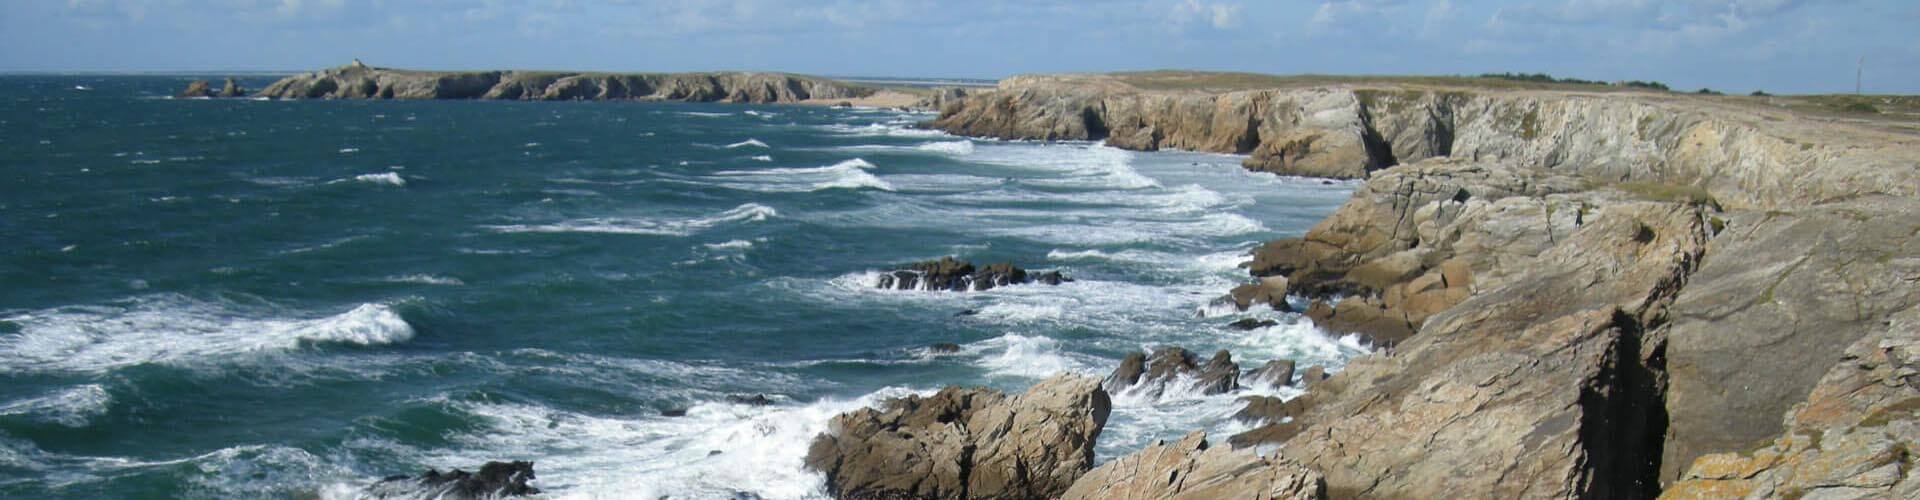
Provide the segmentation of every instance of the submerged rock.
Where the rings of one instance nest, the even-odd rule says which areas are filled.
[[[1025,270],[1008,263],[1000,263],[977,267],[970,262],[945,257],[941,259],[914,263],[904,269],[883,273],[876,286],[883,289],[939,291],[983,291],[1002,286],[1032,283],[1055,285],[1071,280],[1055,271],[1031,275]]]
[[[1265,319],[1253,318],[1243,318],[1230,323],[1227,326],[1232,329],[1244,331],[1249,331],[1279,325],[1278,321]]]
[[[1222,350],[1204,364],[1191,352],[1179,347],[1160,347],[1150,354],[1130,353],[1104,382],[1106,389],[1113,393],[1128,392],[1158,397],[1175,384],[1189,384],[1201,394],[1219,394],[1238,389],[1239,369],[1228,351]]]
[[[397,499],[430,498],[456,500],[497,498],[512,496],[528,496],[541,492],[527,483],[535,479],[532,461],[513,461],[509,462],[488,462],[481,467],[478,473],[471,473],[458,469],[443,473],[437,470],[431,470],[417,477],[403,476],[388,477],[364,490],[367,497],[379,499]]]
[[[1272,387],[1290,386],[1296,370],[1296,363],[1292,360],[1271,360],[1262,366],[1247,373],[1241,378],[1249,382],[1265,384]]]
[[[764,394],[754,394],[750,395],[729,395],[725,398],[728,403],[739,404],[751,406],[768,406],[772,405],[776,402]]]
[[[1295,461],[1276,457],[1264,457],[1248,452],[1208,445],[1204,431],[1197,431],[1174,443],[1158,442],[1132,454],[1113,460],[1086,474],[1060,497],[1072,500],[1137,499],[1320,499],[1326,496],[1324,481],[1318,473]]]
[[[1066,373],[1040,382],[1018,397],[988,389],[948,387],[930,397],[911,396],[887,401],[878,408],[861,409],[834,417],[828,431],[814,438],[804,462],[808,468],[825,474],[829,493],[836,498],[1057,498],[1093,465],[1093,445],[1105,424],[1112,405],[1098,380]]]
[[[952,343],[936,343],[928,346],[928,352],[936,354],[950,354],[960,352],[961,348],[958,344]]]

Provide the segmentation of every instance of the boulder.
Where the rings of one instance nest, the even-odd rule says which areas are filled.
[[[1393,345],[1414,334],[1415,330],[1408,322],[1404,314],[1396,310],[1389,310],[1380,300],[1367,297],[1350,297],[1333,306],[1317,302],[1304,314],[1317,325],[1334,333],[1358,333],[1368,342],[1379,345]]]
[[[1242,318],[1229,323],[1227,327],[1235,330],[1248,331],[1279,325],[1278,321],[1258,318]]]
[[[1270,360],[1259,368],[1251,371],[1241,378],[1249,382],[1264,384],[1271,387],[1278,387],[1291,385],[1297,363],[1292,360]]]
[[[1174,384],[1190,384],[1193,389],[1203,394],[1218,394],[1238,389],[1239,369],[1228,351],[1223,350],[1202,364],[1196,355],[1182,348],[1169,346],[1156,349],[1150,356],[1137,353],[1129,354],[1106,380],[1105,384],[1108,390],[1115,393],[1126,392],[1143,394],[1156,397],[1164,393]]]
[[[1287,301],[1288,283],[1286,277],[1274,276],[1262,277],[1258,282],[1240,285],[1231,290],[1228,295],[1219,300],[1226,302],[1230,302],[1239,310],[1244,311],[1256,304],[1266,305],[1276,311],[1291,312],[1292,308]]]
[[[1057,498],[1093,465],[1093,446],[1111,410],[1111,402],[1097,379],[1065,374],[1040,382],[1023,395],[1011,397],[997,391],[949,387],[929,397],[912,396],[890,400],[880,406],[841,414],[830,421],[828,431],[814,438],[804,462],[808,468],[825,474],[827,491],[836,498]]]
[[[1239,399],[1247,404],[1231,416],[1234,420],[1244,423],[1257,425],[1271,423],[1279,423],[1290,417],[1299,410],[1299,405],[1295,404],[1291,405],[1277,397],[1267,396],[1244,396]]]
[[[1322,478],[1318,473],[1295,461],[1208,445],[1204,431],[1197,431],[1173,443],[1157,442],[1137,452],[1114,460],[1097,468],[1080,478],[1061,498],[1072,500],[1137,499],[1323,499],[1326,493]]]
[[[475,500],[515,496],[526,496],[538,494],[539,490],[527,484],[535,478],[532,461],[513,461],[509,462],[489,462],[483,465],[476,474],[457,469],[444,473],[437,470],[431,470],[419,476],[397,476],[384,479],[367,488],[364,497],[380,499],[427,498],[458,500],[471,499]]]
[[[969,262],[945,257],[941,259],[911,264],[904,269],[882,273],[876,286],[883,289],[940,291],[982,291],[1001,286],[1031,283],[1055,285],[1072,280],[1055,271],[1031,275],[1025,270],[1008,263],[1000,263],[977,267]]]

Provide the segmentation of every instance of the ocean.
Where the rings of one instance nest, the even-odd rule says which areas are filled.
[[[295,101],[169,99],[191,79],[174,76],[2,76],[0,82],[0,426],[0,498],[345,497],[382,476],[478,466],[488,460],[533,460],[541,488],[557,498],[818,497],[822,479],[800,467],[807,445],[833,415],[893,397],[957,384],[1017,391],[1059,371],[1107,374],[1127,352],[1177,344],[1204,355],[1229,348],[1245,370],[1275,358],[1337,367],[1366,349],[1352,337],[1329,336],[1295,314],[1210,308],[1209,302],[1248,277],[1238,265],[1262,241],[1301,234],[1343,202],[1356,184],[1248,173],[1232,155],[1124,151],[1093,143],[972,140],[911,127],[934,115],[875,109],[635,102]],[[1244,428],[1228,419],[1244,394],[1298,395],[1294,388],[1258,388],[1210,397],[1178,390],[1154,398],[1122,393],[1096,451],[1100,461],[1202,428],[1224,435]],[[1075,281],[966,293],[876,290],[878,272],[944,256],[1063,272]],[[1280,324],[1246,332],[1224,326],[1241,317],[1271,318]],[[935,343],[958,343],[958,353],[934,354]],[[766,395],[771,406],[738,401]],[[242,80],[257,89],[272,78]]]

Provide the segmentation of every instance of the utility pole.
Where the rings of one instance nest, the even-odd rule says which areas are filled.
[[[1862,81],[1864,62],[1864,56],[1861,56],[1857,62],[1856,73],[1856,95],[1860,95],[1862,92]]]

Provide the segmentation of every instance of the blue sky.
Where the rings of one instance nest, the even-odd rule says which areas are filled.
[[[526,68],[624,71],[773,70],[820,74],[999,78],[1010,74],[1179,68],[1291,74],[1469,74],[1498,71],[1540,72],[1599,80],[1656,79],[1687,90],[1707,86],[1728,91],[1851,92],[1856,59],[1865,56],[1867,92],[1920,94],[1920,0],[1543,0],[1535,2],[1462,0],[1088,0],[1084,1],[766,0],[9,0],[0,2],[0,71],[162,71],[303,70],[340,65],[357,56],[374,65],[434,69]]]

